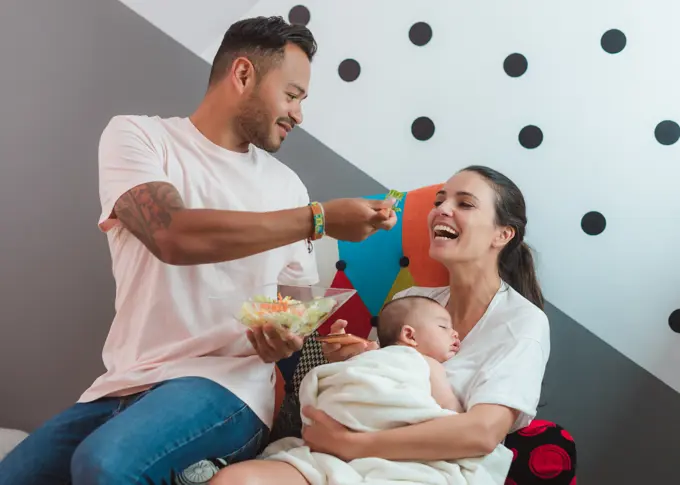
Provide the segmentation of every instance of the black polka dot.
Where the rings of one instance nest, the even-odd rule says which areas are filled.
[[[598,235],[602,233],[605,229],[606,225],[606,219],[600,212],[592,211],[587,213],[582,217],[581,224],[582,229],[586,234],[591,235]]]
[[[377,327],[378,325],[378,316],[372,316],[370,322],[372,327]]]
[[[292,24],[302,25],[306,26],[309,22],[311,18],[310,12],[308,8],[302,5],[297,5],[290,10],[288,15],[289,21]]]
[[[399,263],[401,267],[408,267],[410,263],[410,261],[408,257],[405,256],[401,258]]]
[[[344,81],[349,82],[355,81],[359,77],[361,70],[360,64],[356,60],[352,59],[346,59],[340,63],[338,70],[339,75]]]
[[[528,62],[525,56],[521,54],[517,53],[513,53],[506,58],[503,65],[504,70],[508,76],[513,77],[518,77],[523,75],[526,71],[528,66]]]
[[[680,126],[675,122],[670,120],[666,120],[661,122],[656,126],[655,131],[655,137],[660,144],[667,145],[671,145],[677,142],[680,137]]]
[[[524,148],[531,149],[538,148],[536,147],[540,146],[543,140],[543,134],[540,128],[537,127],[537,126],[531,125],[523,127],[519,134],[519,142]]]
[[[337,261],[335,266],[338,271],[344,271],[346,268],[346,263],[344,260],[341,260]]]
[[[607,53],[614,54],[621,52],[625,47],[627,42],[626,37],[624,33],[617,29],[611,29],[606,32],[602,35],[601,42],[602,47]]]
[[[413,135],[417,140],[424,141],[429,140],[434,134],[435,130],[435,126],[433,122],[430,118],[426,117],[418,117],[412,124],[411,130]]]
[[[671,328],[674,332],[680,333],[680,309],[675,309],[677,310],[673,311],[669,317],[669,324]]]
[[[423,46],[430,42],[433,33],[430,25],[424,22],[417,22],[410,28],[409,33],[409,38],[414,45],[418,46]]]

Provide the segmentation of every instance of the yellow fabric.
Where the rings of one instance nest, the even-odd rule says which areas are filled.
[[[415,285],[415,282],[408,268],[401,268],[386,298],[385,303],[389,302],[393,298],[395,294],[399,292],[409,288]]]

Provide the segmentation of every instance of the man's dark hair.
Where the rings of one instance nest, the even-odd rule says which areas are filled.
[[[317,44],[310,30],[301,25],[289,24],[281,16],[269,17],[260,16],[241,20],[231,25],[225,34],[221,44],[214,58],[209,80],[210,85],[222,79],[235,60],[240,57],[247,57],[252,63],[258,76],[262,76],[283,60],[286,45],[293,44],[301,48],[311,62],[317,50]]]
[[[408,295],[390,301],[383,306],[377,318],[377,337],[381,348],[394,345],[398,342],[401,332],[406,321],[406,317],[417,307],[419,303],[433,303],[440,306],[438,302],[432,298],[420,295]]]

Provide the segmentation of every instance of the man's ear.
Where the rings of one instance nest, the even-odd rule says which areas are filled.
[[[501,249],[507,245],[513,238],[516,234],[515,228],[511,226],[502,226],[498,228],[498,231],[491,245],[495,248]]]
[[[250,88],[250,87],[255,85],[256,78],[256,73],[253,64],[246,57],[238,57],[233,63],[229,74],[233,84],[239,93],[242,93]]]

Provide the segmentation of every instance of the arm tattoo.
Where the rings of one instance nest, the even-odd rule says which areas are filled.
[[[124,227],[140,240],[154,255],[159,256],[160,250],[155,239],[156,232],[168,228],[172,221],[173,213],[185,208],[182,198],[174,186],[164,182],[152,182],[134,187],[120,197],[116,203],[114,209],[115,214]]]

